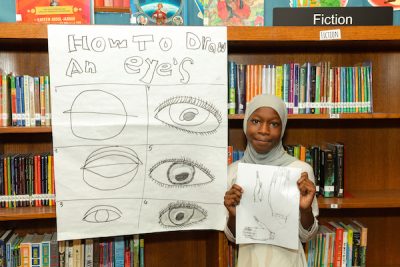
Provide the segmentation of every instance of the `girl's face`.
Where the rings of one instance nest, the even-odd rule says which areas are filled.
[[[263,154],[267,153],[279,143],[281,138],[282,127],[282,123],[280,118],[277,112],[273,109],[269,107],[261,107],[254,111],[250,116],[247,123],[246,135],[248,141],[258,153]]]

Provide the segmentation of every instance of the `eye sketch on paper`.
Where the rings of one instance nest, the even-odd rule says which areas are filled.
[[[117,220],[122,216],[122,212],[117,208],[113,206],[107,205],[97,205],[88,210],[85,214],[82,220],[91,223],[106,223],[111,222]]]
[[[201,164],[190,159],[186,158],[173,158],[169,159],[162,160],[158,162],[150,168],[149,173],[149,177],[155,182],[160,185],[164,187],[176,187],[197,186],[207,184],[212,182],[215,178],[211,171]]]
[[[191,225],[196,224],[201,222],[207,218],[207,211],[198,205],[194,203],[185,201],[176,201],[178,202],[169,203],[168,206],[159,212],[159,224],[164,227],[169,228],[183,228]]]
[[[166,100],[157,107],[155,111],[156,113],[155,118],[169,126],[188,133],[206,135],[215,133],[222,121],[221,112],[218,110],[211,104],[203,100],[189,96],[179,96],[177,97],[173,97]]]
[[[91,187],[100,190],[115,190],[123,187],[130,183],[135,177],[138,171],[139,166],[142,164],[136,152],[129,148],[121,146],[110,146],[101,148],[94,151],[88,156],[82,168],[83,172],[83,180]]]
[[[125,106],[119,97],[103,90],[86,90],[79,93],[72,102],[70,109],[63,113],[70,113],[70,125],[73,135],[81,139],[96,140],[105,140],[113,138],[120,134],[124,129],[126,125],[128,116],[136,117],[137,116],[128,115]],[[102,126],[103,125],[110,125],[111,124],[119,126],[111,128]],[[100,125],[93,125],[93,122],[101,121],[104,124]],[[94,127],[86,127],[89,125]]]

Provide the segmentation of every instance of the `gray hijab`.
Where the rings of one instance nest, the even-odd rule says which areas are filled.
[[[285,166],[297,160],[296,158],[289,155],[284,149],[282,144],[282,140],[286,126],[287,120],[287,110],[285,105],[283,101],[279,98],[273,95],[262,94],[255,97],[249,102],[246,108],[245,116],[243,122],[243,129],[246,135],[247,123],[250,116],[253,112],[259,108],[264,107],[269,107],[274,109],[278,114],[281,120],[282,124],[282,128],[281,139],[279,143],[269,152],[265,154],[261,154],[255,151],[255,150],[249,142],[247,142],[247,146],[242,159],[241,158],[241,162],[248,163],[268,165],[279,166]]]

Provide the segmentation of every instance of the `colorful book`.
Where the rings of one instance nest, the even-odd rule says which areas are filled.
[[[50,266],[53,267],[58,267],[60,263],[59,262],[59,252],[57,237],[57,232],[54,232],[52,235],[50,242]]]
[[[173,0],[169,1],[163,0],[130,0],[131,17],[130,22],[135,25],[168,25],[183,26],[185,22],[184,19],[183,8],[184,10],[184,0]]]
[[[219,26],[223,25],[230,26],[264,26],[264,1],[262,0],[246,1],[248,0],[209,0],[205,2],[204,13],[204,26]]]
[[[228,85],[228,114],[235,114],[236,110],[236,86],[237,82],[236,67],[236,63],[232,61],[228,61],[228,72],[229,76]]]
[[[16,0],[16,6],[17,22],[30,23],[57,24],[91,24],[91,0],[37,0],[33,1],[27,0]]]
[[[6,264],[6,262],[7,248],[6,248],[8,240],[13,236],[13,230],[9,229],[10,230],[6,230],[1,236],[0,234],[0,266],[5,266]]]

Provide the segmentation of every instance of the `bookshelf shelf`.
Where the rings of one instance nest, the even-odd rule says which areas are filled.
[[[296,120],[300,119],[311,120],[319,120],[340,119],[392,119],[397,120],[395,119],[400,119],[400,113],[361,113],[347,114],[344,113],[340,114],[289,114],[288,117],[289,120]],[[244,116],[243,114],[231,114],[233,115],[229,115],[229,120],[243,120]]]
[[[130,8],[125,8],[109,7],[95,7],[94,10],[94,12],[101,12],[118,13],[130,13]]]
[[[4,208],[0,209],[0,221],[11,221],[24,220],[41,219],[45,219],[56,218],[56,210],[55,206],[49,206],[51,207],[46,206],[48,207],[30,207],[8,208]]]
[[[341,30],[341,40],[331,41],[319,41],[319,32],[325,30],[332,30],[332,27],[313,27],[309,26],[289,27],[284,26],[274,27],[264,27],[228,26],[228,41],[231,46],[243,45],[248,46],[253,43],[265,44],[287,43],[290,47],[298,43],[314,45],[317,42],[324,46],[328,44],[351,43],[363,46],[372,45],[379,41],[381,45],[400,45],[400,26],[383,26],[371,27],[367,26],[339,27],[333,27]],[[19,23],[0,23],[1,30],[0,33],[0,39],[47,39],[47,24]],[[96,8],[95,12],[120,12],[117,10],[127,11],[127,8]],[[367,44],[362,41],[372,41]]]
[[[16,133],[14,134],[23,133],[50,133],[52,132],[52,128],[50,127],[43,126],[41,127],[0,127],[0,134],[5,134]]]
[[[359,208],[363,209],[366,208],[400,208],[400,190],[381,190],[377,191],[355,191],[347,193],[344,198],[330,198],[318,197],[319,209],[336,209]]]

